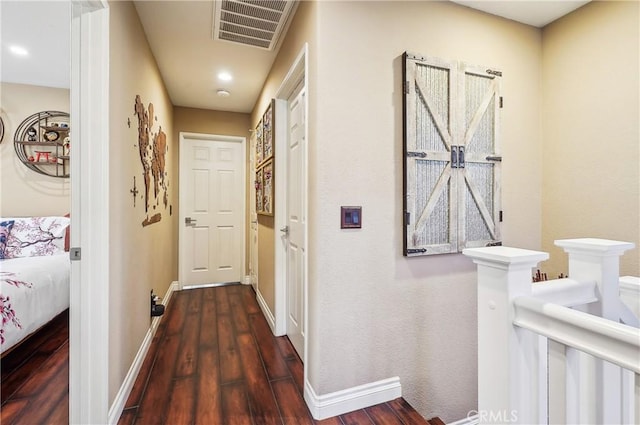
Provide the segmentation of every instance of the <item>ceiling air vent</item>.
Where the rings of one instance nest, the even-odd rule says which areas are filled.
[[[290,17],[293,13],[296,3],[295,1],[276,0],[223,0],[215,2],[213,40],[223,40],[270,50],[274,50],[281,35],[284,31]]]

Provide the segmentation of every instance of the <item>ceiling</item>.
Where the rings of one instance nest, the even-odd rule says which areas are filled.
[[[212,39],[215,2],[211,0],[178,0],[170,1],[136,0],[134,4],[174,105],[246,113],[251,111],[277,53],[277,48],[269,50]],[[69,87],[70,10],[68,1],[16,1],[0,0],[0,33],[2,44],[0,81],[56,87]],[[451,0],[462,5],[537,27],[543,26],[583,5],[589,1],[566,1],[544,0],[463,1]],[[29,55],[19,58],[7,50],[14,44],[22,46],[29,50]],[[230,81],[222,81],[217,77],[220,71],[229,72],[234,78]],[[220,97],[215,93],[219,88],[230,92],[229,97]]]

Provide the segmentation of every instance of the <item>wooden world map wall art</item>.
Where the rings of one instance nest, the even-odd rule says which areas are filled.
[[[158,121],[157,116],[154,115],[154,107],[151,102],[146,109],[139,94],[135,96],[134,113],[138,121],[138,136],[137,145],[140,159],[143,169],[142,178],[143,176],[144,187],[140,189],[141,197],[144,201],[145,213],[145,218],[142,223],[143,228],[162,219],[161,212],[157,211],[162,201],[165,210],[168,206],[168,191],[169,181],[166,169],[166,155],[168,151],[166,132],[164,133],[161,126],[157,126],[157,132],[154,128],[154,123]],[[134,197],[134,208],[138,190],[134,176],[134,187],[131,191]]]

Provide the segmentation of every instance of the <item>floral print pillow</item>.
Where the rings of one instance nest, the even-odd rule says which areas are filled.
[[[0,221],[0,259],[5,259],[5,255],[7,243],[12,227],[14,224],[14,220],[10,220],[6,221]]]
[[[27,257],[53,255],[64,252],[66,228],[70,225],[70,219],[65,217],[27,217],[25,218],[12,218],[14,223],[7,239],[5,253],[5,258]]]

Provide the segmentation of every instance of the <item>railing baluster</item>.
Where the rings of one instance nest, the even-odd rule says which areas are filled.
[[[581,377],[580,359],[581,353],[572,347],[566,346],[565,350],[566,364],[566,404],[565,408],[566,414],[566,424],[577,424],[581,423],[580,395]]]

